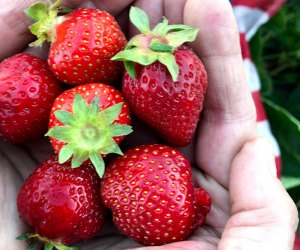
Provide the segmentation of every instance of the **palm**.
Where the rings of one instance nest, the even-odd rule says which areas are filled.
[[[206,249],[215,249],[222,231],[228,218],[229,213],[228,192],[218,183],[225,184],[221,177],[229,174],[224,174],[220,171],[216,171],[217,174],[214,175],[215,164],[221,160],[213,157],[214,161],[206,160],[218,154],[218,150],[222,151],[223,149],[209,148],[210,143],[204,146],[200,145],[210,140],[215,141],[217,146],[220,139],[224,137],[218,133],[230,135],[232,127],[223,129],[223,124],[207,118],[205,113],[202,122],[202,126],[198,140],[200,143],[197,149],[197,157],[194,161],[194,145],[187,148],[181,148],[190,159],[195,167],[195,179],[196,185],[203,185],[211,193],[213,201],[213,206],[211,214],[208,219],[208,226],[197,230],[188,242],[180,243],[175,243],[169,246],[171,250],[176,246],[190,244],[193,249],[197,246]],[[11,173],[10,190],[14,190],[14,195],[10,196],[10,203],[14,208],[14,219],[6,217],[14,232],[9,235],[17,236],[21,234],[24,228],[20,229],[20,222],[16,210],[15,203],[17,190],[26,177],[39,162],[45,159],[52,152],[49,144],[46,139],[38,144],[30,144],[26,147],[16,147],[12,148],[5,146],[7,154],[11,156],[11,161],[6,163],[8,169]],[[95,239],[81,244],[84,249],[95,249],[100,246],[111,247],[111,249],[121,249],[138,245],[115,230],[107,232],[104,228],[99,237]],[[184,20],[184,13],[180,13],[183,7],[183,1],[178,1],[178,6],[167,13],[162,12],[163,5],[161,3],[156,6],[153,4],[149,5],[146,1],[137,1],[137,4],[146,9],[151,17],[152,25],[160,21],[162,15],[166,16],[171,22],[178,23],[184,23],[195,26],[199,24],[192,23],[188,20]],[[133,147],[132,143],[137,144],[159,142],[157,138],[153,135],[149,134],[148,130],[141,126],[137,123],[133,124],[136,133],[128,138],[123,144],[124,148]],[[118,18],[122,25],[127,26],[127,20],[124,20],[124,14],[114,6],[110,6],[112,12],[119,13]],[[220,115],[214,110],[210,111],[210,105],[214,107],[214,103],[207,101],[207,110],[209,117],[214,117]],[[207,180],[199,170],[199,166],[204,167],[206,172],[211,175],[210,180],[203,182],[203,180]],[[222,165],[222,169],[228,169],[231,159],[223,159]],[[189,12],[188,8],[192,8],[191,4],[197,1],[190,1],[186,3],[186,11]],[[195,44],[196,53],[203,54],[209,58],[205,51],[203,53]],[[237,148],[230,149],[230,153],[233,158],[235,151],[240,145],[232,145]],[[133,27],[129,25],[129,34],[133,35],[135,31]],[[18,159],[19,161],[15,163],[11,163],[12,159]],[[19,245],[23,244],[16,241],[12,241]],[[24,163],[24,158],[26,158],[26,166]],[[169,4],[166,0],[164,4]],[[212,80],[210,84],[215,84]],[[129,146],[126,142],[131,142]],[[16,181],[18,175],[18,184]],[[214,137],[210,137],[213,133]],[[109,226],[105,229],[113,227]],[[214,72],[207,72],[211,74]],[[220,56],[226,56],[221,54]]]

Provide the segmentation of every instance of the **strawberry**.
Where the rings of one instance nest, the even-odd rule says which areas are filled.
[[[98,9],[92,9],[82,8],[63,16],[57,17],[61,0],[59,0],[47,9],[45,3],[37,3],[26,10],[27,15],[37,21],[30,28],[32,33],[38,37],[38,40],[31,45],[35,46],[39,46],[47,39],[51,44],[48,60],[50,67],[58,79],[66,83],[73,85],[96,82],[112,83],[119,79],[122,70],[122,66],[119,62],[111,61],[110,58],[123,49],[126,43],[126,38],[113,16],[106,12]]]
[[[107,168],[101,183],[101,194],[104,205],[112,209],[113,220],[117,227],[124,233],[136,241],[146,245],[160,245],[172,242],[186,239],[193,231],[198,226],[203,224],[206,216],[210,209],[211,201],[209,194],[201,188],[194,188],[191,178],[191,169],[189,161],[177,150],[165,145],[153,144],[139,146],[126,152],[122,157],[115,158]]]
[[[27,239],[36,238],[43,242],[49,248],[44,249],[53,249],[49,246],[59,249],[76,249],[71,247],[63,246],[94,237],[101,230],[104,220],[105,210],[99,193],[100,185],[100,179],[90,163],[84,163],[80,168],[72,169],[69,161],[63,164],[59,164],[57,155],[54,154],[47,160],[41,163],[35,171],[28,177],[18,193],[17,202],[18,210],[24,222],[35,230],[31,233],[27,233],[19,237],[19,239]]]
[[[50,115],[49,130],[47,134],[56,153],[59,153],[59,162],[62,163],[72,157],[72,167],[77,167],[90,158],[100,177],[104,174],[104,163],[102,157],[109,153],[123,154],[118,145],[126,135],[133,131],[129,125],[131,121],[129,108],[121,93],[109,85],[94,83],[74,87],[67,90],[57,97],[53,104]]]
[[[50,112],[51,106],[57,96],[62,92],[62,88],[49,69],[47,63],[43,60],[31,54],[20,53],[10,57],[0,63],[0,139],[7,140],[16,143],[22,143],[40,136],[44,134],[47,130],[47,125]]]
[[[197,37],[198,30],[185,25],[168,25],[168,21],[166,18],[151,31],[149,27],[149,21],[146,13],[136,7],[132,7],[130,11],[130,18],[132,22],[142,33],[132,38],[128,43],[125,49],[111,59],[124,61],[127,72],[126,71],[123,80],[123,92],[125,97],[128,101],[131,108],[136,115],[152,127],[170,144],[176,146],[184,146],[189,144],[195,132],[203,105],[204,98],[207,88],[207,75],[204,67],[201,61],[191,49],[183,43],[192,41]]]

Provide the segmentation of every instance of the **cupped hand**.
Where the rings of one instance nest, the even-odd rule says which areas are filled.
[[[205,226],[198,228],[188,240],[157,247],[145,247],[141,249],[193,249],[223,249],[292,249],[294,233],[297,223],[297,214],[296,207],[276,176],[274,157],[271,146],[263,139],[257,137],[256,126],[256,112],[246,80],[239,43],[239,34],[229,2],[224,0],[207,1],[203,0],[138,0],[133,3],[144,9],[149,15],[153,26],[165,16],[173,23],[182,23],[201,29],[197,39],[190,45],[203,61],[207,71],[209,81],[205,104],[198,131],[191,146],[179,149],[192,161],[195,185],[204,187],[212,196],[212,208],[207,218]],[[16,206],[16,197],[21,184],[39,162],[46,159],[52,152],[47,139],[37,141],[18,146],[2,142],[0,144],[0,249],[26,249],[26,243],[14,239],[26,231],[26,227],[19,218]],[[29,20],[23,15],[23,10],[35,1],[20,1],[0,2],[0,24],[1,30],[0,39],[1,47],[0,56],[1,60],[15,53],[22,51],[33,38],[28,31]],[[64,3],[74,8],[82,5],[106,10],[116,16],[122,27],[127,30],[129,37],[135,34],[135,28],[128,25],[128,8],[132,0],[98,0],[88,2],[80,0],[69,0]],[[115,250],[142,247],[117,231],[112,225],[106,225],[100,236],[92,240],[78,244],[83,249],[108,249]],[[155,138],[142,126],[138,136],[128,136],[124,143],[131,141],[131,145],[125,147],[148,142],[156,142]],[[28,51],[37,54],[45,54],[42,49]],[[134,122],[133,126],[137,128],[138,124]],[[132,142],[133,138],[139,139]]]

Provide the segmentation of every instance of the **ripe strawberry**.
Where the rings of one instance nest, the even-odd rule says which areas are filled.
[[[8,140],[14,143],[22,143],[42,135],[46,132],[51,106],[54,100],[62,91],[61,87],[50,71],[46,62],[36,56],[28,54],[20,53],[6,59],[0,65],[0,139]]]
[[[114,224],[124,233],[136,241],[146,245],[159,245],[186,239],[193,231],[198,226],[203,224],[206,216],[210,209],[211,201],[209,194],[202,189],[193,187],[191,176],[191,169],[188,160],[177,150],[167,146],[155,144],[143,145],[127,151],[123,157],[119,157],[113,160],[107,169],[103,177],[101,185],[101,195],[105,206],[112,209]]]
[[[126,135],[132,132],[131,126],[128,125],[131,121],[129,108],[120,92],[111,86],[103,84],[92,83],[74,87],[65,91],[55,99],[50,115],[49,130],[47,134],[56,153],[59,153],[59,162],[62,163],[66,161],[72,156],[72,167],[79,167],[85,160],[90,159],[94,165],[100,177],[104,174],[104,163],[101,155],[103,156],[109,153],[123,154],[118,145]]]
[[[72,169],[69,162],[62,164],[58,164],[57,155],[52,155],[49,159],[41,163],[38,167],[27,179],[20,190],[17,199],[17,204],[19,212],[24,222],[33,228],[34,232],[22,235],[19,239],[24,239],[37,238],[49,247],[46,249],[53,249],[48,246],[55,247],[58,249],[76,249],[74,248],[69,248],[63,245],[69,244],[94,237],[100,230],[103,224],[105,210],[99,194],[100,184],[100,180],[90,163],[83,164],[80,168]]]
[[[129,42],[125,50],[113,57],[113,60],[120,60],[125,62],[125,66],[127,70],[123,78],[123,93],[134,113],[151,126],[169,143],[175,146],[185,146],[190,142],[194,134],[203,105],[204,98],[207,87],[207,75],[202,63],[193,51],[182,43],[192,41],[196,38],[198,30],[184,25],[168,25],[168,20],[164,19],[162,23],[160,23],[151,31],[149,27],[149,23],[147,15],[140,9],[132,7],[130,13],[130,18],[134,25],[143,33],[132,38]]]
[[[61,0],[59,0],[48,10],[44,3],[36,3],[26,11],[29,17],[38,21],[30,27],[32,33],[38,37],[38,40],[32,44],[36,46],[41,44],[47,39],[51,44],[48,61],[50,67],[59,80],[72,85],[96,82],[112,83],[119,79],[122,69],[122,64],[109,59],[125,47],[126,42],[126,38],[113,16],[106,12],[98,9],[92,9],[82,8],[63,16],[56,17]]]

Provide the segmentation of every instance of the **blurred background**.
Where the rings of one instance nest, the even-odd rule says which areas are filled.
[[[284,185],[296,204],[299,211],[300,205],[300,0],[287,0],[279,12],[269,21],[259,29],[255,36],[250,40],[250,47],[252,55],[252,59],[256,66],[261,80],[261,91],[263,102],[272,131],[279,144],[281,155],[281,163],[282,169],[281,178]],[[298,234],[300,234],[300,229],[298,226]]]

